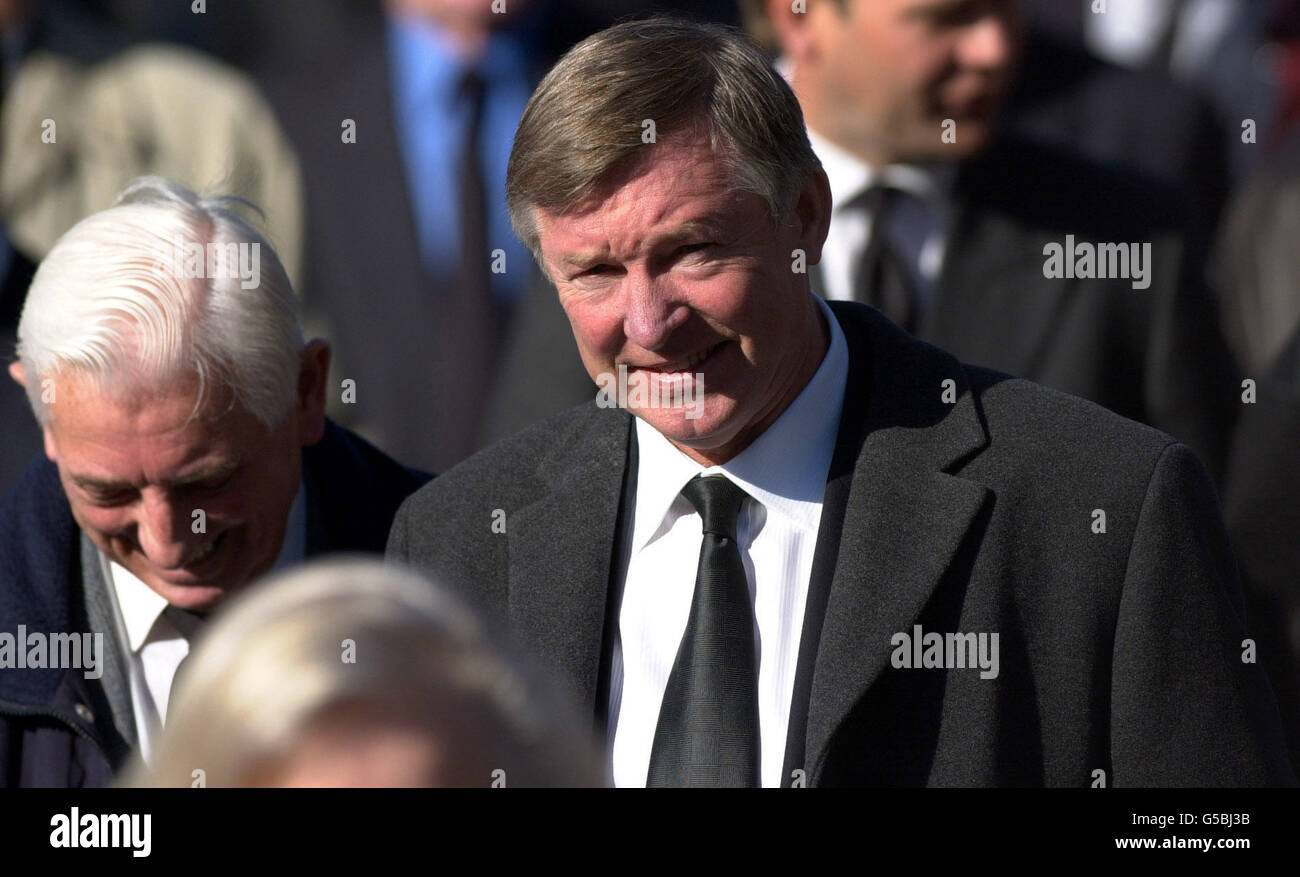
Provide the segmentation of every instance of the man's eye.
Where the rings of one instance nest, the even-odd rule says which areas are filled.
[[[229,484],[233,477],[233,473],[213,480],[198,483],[188,486],[187,489],[193,492],[202,493],[212,493],[221,490]]]
[[[674,256],[678,258],[691,254],[706,251],[712,248],[714,244],[710,242],[701,242],[681,246],[675,251]]]
[[[102,507],[111,507],[121,505],[130,501],[130,495],[124,491],[103,491],[85,490],[84,492],[89,502],[94,505]]]
[[[607,263],[597,263],[579,270],[570,277],[571,281],[586,278],[596,278],[616,274],[619,270],[617,266]]]

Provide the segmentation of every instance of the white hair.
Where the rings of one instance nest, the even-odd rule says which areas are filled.
[[[188,379],[197,379],[196,415],[218,387],[229,391],[231,405],[240,405],[270,429],[282,423],[294,402],[304,340],[295,292],[272,246],[235,208],[242,206],[257,210],[249,201],[231,197],[202,198],[183,185],[151,175],[131,181],[110,208],[85,218],[62,236],[40,264],[29,289],[18,328],[18,355],[23,365],[27,394],[37,420],[44,426],[50,421],[43,382],[66,373],[89,379],[96,390],[121,399],[140,392],[154,393]]]

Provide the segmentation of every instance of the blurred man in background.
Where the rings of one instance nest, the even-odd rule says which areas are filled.
[[[1294,0],[1070,0],[1039,0],[1025,5],[1028,16],[1061,42],[1085,49],[1097,57],[1128,69],[1171,77],[1207,98],[1215,110],[1218,145],[1225,145],[1232,179],[1237,180],[1259,160],[1264,146],[1288,123],[1286,105],[1288,88],[1283,81],[1285,51],[1274,42],[1288,18],[1294,18],[1300,7]],[[1247,144],[1241,138],[1243,120],[1253,120],[1258,135]],[[1148,102],[1152,112],[1162,116],[1166,109]]]
[[[147,177],[126,188],[116,206],[83,220],[60,239],[36,271],[18,327],[20,361],[9,370],[25,390],[43,434],[47,459],[35,461],[0,506],[0,632],[30,631],[39,638],[87,632],[103,640],[91,670],[47,660],[13,663],[0,676],[0,786],[105,786],[135,746],[147,760],[167,711],[171,682],[210,612],[259,575],[329,551],[381,551],[396,505],[425,479],[327,420],[324,411],[330,349],[322,339],[304,340],[292,285],[273,248],[226,200],[205,200],[171,181]]]
[[[914,334],[963,358],[1082,396],[1129,417],[1164,429],[1192,446],[1217,476],[1221,471],[1235,400],[1232,364],[1220,333],[1213,301],[1204,288],[1199,237],[1175,195],[1142,175],[1102,167],[1088,155],[1007,133],[1000,127],[1001,113],[1018,75],[1034,77],[1035,70],[1018,71],[1022,30],[1019,6],[1014,0],[930,2],[911,0],[812,0],[804,14],[777,0],[750,8],[767,22],[781,52],[780,62],[804,108],[810,136],[831,180],[834,209],[824,262],[813,276],[815,288],[829,298],[866,301]],[[1122,250],[1130,259],[1082,263],[1083,256]],[[1063,271],[1048,262],[1055,250],[1070,264]]]
[[[1300,538],[1300,339],[1300,224],[1300,130],[1279,151],[1252,174],[1229,209],[1216,262],[1219,294],[1229,339],[1250,383],[1241,387],[1242,414],[1234,434],[1225,480],[1224,511],[1242,570],[1250,610],[1259,634],[1261,659],[1273,678],[1289,736],[1293,761],[1300,760]]]
[[[516,125],[534,83],[557,52],[582,33],[582,21],[552,16],[548,5],[515,0],[500,7],[477,0],[386,0],[335,45],[319,45],[305,55],[267,65],[261,75],[304,164],[306,185],[308,270],[303,289],[309,318],[321,320],[338,351],[331,387],[351,378],[356,392],[346,400],[332,391],[329,410],[402,459],[440,471],[480,447],[494,432],[494,412],[505,412],[508,427],[516,427],[522,405],[499,399],[498,390],[529,403],[549,390],[541,380],[525,389],[497,379],[512,348],[515,325],[530,319],[523,303],[537,278],[527,251],[511,232],[504,204],[505,167]],[[544,401],[541,414],[555,410]]]

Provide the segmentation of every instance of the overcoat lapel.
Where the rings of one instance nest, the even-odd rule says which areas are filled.
[[[940,583],[989,495],[986,487],[947,473],[954,464],[981,449],[988,441],[961,366],[949,355],[913,340],[874,311],[832,304],[850,341],[851,356],[871,363],[869,384],[848,387],[840,440],[860,442],[839,532],[819,531],[818,555],[831,550],[836,558],[827,590],[825,564],[813,563],[824,579],[810,583],[810,601],[824,599],[824,613],[810,610],[809,619],[820,618],[820,631],[804,630],[805,641],[815,647],[802,650],[798,678],[811,672],[804,743],[807,781],[817,784],[828,746],[837,728],[889,664],[892,634],[910,630]],[[945,380],[952,380],[956,402],[944,401]],[[865,405],[853,405],[848,397],[866,393]],[[844,490],[842,472],[827,491]],[[792,710],[792,728],[796,727],[797,702]]]
[[[568,681],[578,702],[596,713],[607,602],[632,421],[623,410],[604,410],[592,406],[585,411],[583,422],[559,448],[554,459],[539,461],[538,472],[551,481],[550,490],[539,500],[507,516],[509,583],[509,623],[525,652],[546,657],[553,665],[547,668],[558,679]],[[553,574],[562,568],[566,575]]]

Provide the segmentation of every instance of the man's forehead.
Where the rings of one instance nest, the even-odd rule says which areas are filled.
[[[60,428],[52,422],[51,433],[57,449],[60,467],[70,481],[83,487],[94,488],[154,485],[177,486],[208,480],[232,473],[241,463],[247,431],[228,428],[222,421],[195,419],[187,424],[179,424],[174,429],[152,430],[147,427],[137,429],[108,422],[101,429],[78,422],[71,428]]]
[[[736,202],[746,194],[737,189],[730,167],[707,148],[686,150],[677,148],[669,152],[666,144],[662,159],[642,163],[636,173],[620,175],[599,187],[575,207],[561,211],[537,208],[538,228],[545,249],[549,243],[562,250],[589,245],[612,234],[633,231],[643,234],[668,237],[709,231],[717,232],[740,220]]]
[[[218,447],[239,444],[239,435],[251,433],[248,418],[240,407],[231,405],[228,391],[205,392],[200,399],[197,386],[179,385],[171,389],[146,390],[108,387],[83,376],[70,375],[56,379],[46,406],[49,413],[49,429],[58,444],[101,448],[96,455],[144,451],[170,460],[197,458]]]

